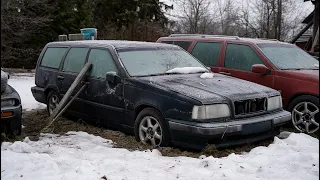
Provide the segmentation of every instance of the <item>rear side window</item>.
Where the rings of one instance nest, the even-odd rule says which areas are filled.
[[[221,43],[211,42],[198,42],[193,49],[191,54],[199,60],[205,65],[209,67],[216,66],[218,62],[219,55],[221,46]]]
[[[192,42],[184,41],[163,41],[160,43],[172,44],[177,45],[186,50],[188,50],[188,49]]]
[[[89,61],[91,61],[93,65],[92,67],[91,74],[92,76],[100,78],[105,78],[106,73],[111,71],[116,72],[118,71],[111,55],[109,51],[108,50],[98,49],[91,49],[89,56]]]
[[[58,69],[62,59],[66,52],[68,48],[66,47],[50,47],[46,50],[41,62],[41,66],[53,68]]]
[[[191,44],[191,42],[181,41],[174,41],[174,44],[177,45],[186,50],[188,50],[188,49]]]
[[[64,63],[63,67],[63,71],[76,73],[80,72],[84,65],[88,51],[88,48],[71,48],[66,57]]]
[[[264,64],[264,63],[256,53],[250,46],[237,44],[228,44],[227,47],[225,57],[224,66],[227,68],[243,70],[247,71],[251,71],[251,69],[252,65],[257,64]]]

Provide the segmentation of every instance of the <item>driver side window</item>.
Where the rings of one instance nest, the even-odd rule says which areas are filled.
[[[105,78],[107,72],[111,71],[116,72],[118,72],[118,70],[116,66],[112,56],[108,50],[102,49],[91,49],[89,56],[89,61],[91,61],[93,65],[91,71],[91,76],[93,76],[99,78]]]
[[[247,45],[235,44],[228,44],[227,46],[224,63],[225,68],[235,69],[240,70],[251,71],[251,69],[252,65],[257,64],[265,64],[251,47]]]

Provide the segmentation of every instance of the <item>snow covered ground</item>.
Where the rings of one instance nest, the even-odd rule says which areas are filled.
[[[14,143],[3,143],[1,147],[1,179],[35,179],[39,180],[74,179],[80,180],[97,179],[101,179],[102,176],[106,176],[108,180],[169,180],[173,179],[192,180],[206,180],[210,179],[227,180],[260,180],[264,179],[281,180],[285,179],[296,180],[319,180],[319,153],[318,140],[307,135],[292,133],[287,139],[281,140],[276,137],[274,143],[266,147],[257,147],[253,149],[248,153],[240,155],[231,154],[227,157],[222,158],[206,157],[197,158],[181,157],[164,157],[156,150],[142,152],[138,151],[131,152],[125,149],[112,148],[112,142],[108,140],[82,132],[69,132],[67,136],[60,136],[49,134],[43,134],[39,141],[31,141],[27,138],[22,142],[18,141]]]
[[[294,180],[314,180],[319,179],[319,140],[305,134],[295,133],[291,133],[287,139],[280,139],[275,137],[274,142],[267,147],[257,147],[253,149],[248,153],[244,153],[240,155],[231,154],[227,157],[221,158],[208,157],[202,156],[198,158],[180,157],[167,157],[161,156],[160,152],[156,150],[144,151],[130,151],[125,149],[113,148],[113,143],[109,140],[82,132],[70,132],[65,135],[42,134],[39,141],[31,141],[27,138],[23,141],[17,141],[13,143],[4,142],[1,146],[1,179],[23,179],[38,180],[75,179],[79,180],[100,179],[104,176],[109,180],[169,180],[173,179],[192,180],[206,180],[210,179],[225,180],[262,180],[266,179],[279,180],[287,179]],[[34,79],[31,77],[12,77],[8,82],[20,93],[24,107],[28,109],[40,108],[44,108],[45,106],[36,102],[31,94],[30,87],[34,85]]]
[[[22,104],[22,108],[25,110],[29,111],[33,109],[41,109],[46,108],[46,105],[38,102],[35,100],[31,92],[31,87],[35,86],[34,74],[28,73],[22,74],[24,73],[18,73],[20,74],[10,76],[10,79],[8,80],[8,84],[12,86],[17,91],[21,98]]]

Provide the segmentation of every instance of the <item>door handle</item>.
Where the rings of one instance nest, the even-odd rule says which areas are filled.
[[[227,72],[219,72],[219,73],[224,75],[231,76],[231,73]]]
[[[58,80],[63,80],[65,78],[63,76],[59,75],[57,77]]]

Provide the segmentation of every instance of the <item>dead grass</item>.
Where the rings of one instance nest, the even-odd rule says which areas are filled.
[[[108,139],[109,139],[116,143],[115,146],[117,148],[125,148],[131,151],[138,150],[143,150],[152,149],[152,147],[141,143],[135,140],[134,136],[122,133],[122,132],[106,129],[101,127],[93,126],[81,120],[70,120],[66,118],[62,117],[53,123],[53,128],[50,133],[63,134],[69,131],[82,131]],[[255,147],[260,146],[267,146],[272,143],[272,140],[268,140],[254,144],[240,146],[219,150],[213,147],[209,147],[205,149],[201,152],[189,150],[182,149],[173,147],[163,147],[158,149],[162,154],[164,156],[185,156],[198,158],[201,154],[202,155],[217,157],[223,157],[227,156],[232,153],[239,154],[244,152],[248,152]],[[39,136],[40,131],[47,125],[46,118],[47,120],[47,112],[44,110],[36,110],[34,111],[24,112],[23,115],[24,122],[23,123],[24,127],[21,136],[16,137],[15,139],[11,139],[10,141],[22,140],[28,136],[32,140],[37,140]],[[293,129],[284,129],[287,131],[293,131]]]

